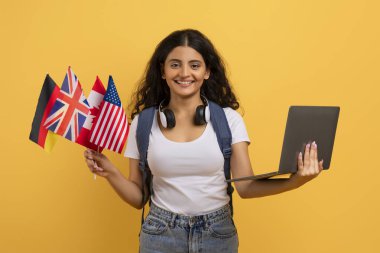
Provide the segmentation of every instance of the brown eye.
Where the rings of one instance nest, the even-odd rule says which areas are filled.
[[[169,67],[174,68],[178,68],[180,66],[179,63],[173,63],[169,65],[171,66]]]
[[[191,67],[193,69],[197,69],[201,66],[198,64],[192,64]]]

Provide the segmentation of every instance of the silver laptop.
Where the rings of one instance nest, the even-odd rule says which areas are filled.
[[[231,179],[226,182],[230,182],[246,180],[265,179],[275,177],[281,175],[292,174],[297,172],[298,155],[300,151],[304,155],[305,145],[314,141],[318,144],[318,160],[324,160],[323,165],[324,170],[328,169],[330,165],[340,108],[336,106],[291,106],[289,109],[284,137],[279,167],[278,171],[257,175]]]

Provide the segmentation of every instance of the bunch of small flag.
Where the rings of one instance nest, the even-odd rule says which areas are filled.
[[[105,148],[120,153],[125,145],[129,130],[129,125],[112,77],[113,76],[109,76],[108,86],[106,91],[98,76],[87,99],[84,95],[81,85],[77,77],[69,67],[60,89],[49,75],[46,76],[39,98],[30,134],[29,139],[37,144],[50,153],[55,143],[57,135],[62,136],[71,141],[86,147],[100,152]]]

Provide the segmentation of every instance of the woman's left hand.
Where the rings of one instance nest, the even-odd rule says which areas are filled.
[[[318,176],[323,169],[323,160],[322,160],[318,162],[317,144],[314,142],[306,145],[304,155],[304,160],[302,160],[302,153],[301,151],[298,157],[298,169],[297,173],[293,174],[291,178],[291,179],[295,181],[298,186],[300,186],[313,179]]]

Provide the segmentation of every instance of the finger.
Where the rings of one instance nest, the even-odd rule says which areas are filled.
[[[323,160],[319,162],[318,161],[318,146],[316,142],[315,153],[315,170],[317,174],[320,173],[321,163]],[[323,167],[322,168],[323,170]]]
[[[301,173],[303,171],[304,167],[302,159],[302,152],[300,152],[298,156],[298,169]]]
[[[87,159],[94,160],[95,155],[91,149],[88,149],[84,151],[84,157]]]
[[[316,141],[313,141],[310,148],[310,160],[313,161],[316,159],[315,150],[316,152],[317,147],[316,143],[314,142]]]
[[[102,157],[105,156],[101,153],[95,150],[90,150],[93,155],[98,157]]]
[[[85,157],[84,157],[86,161],[89,160],[90,161],[94,161],[94,158],[90,155],[85,155]]]
[[[319,171],[320,173],[323,169],[323,160],[324,162],[323,158],[319,163]]]
[[[83,154],[86,159],[91,159],[92,161],[92,156],[90,150],[86,149],[88,150],[85,150]]]
[[[309,167],[310,163],[310,143],[308,143],[305,148],[304,157],[304,167],[307,169]]]
[[[315,160],[318,161],[318,146],[316,142],[314,142],[315,144]]]
[[[94,160],[90,159],[86,159],[86,163],[89,168],[91,172],[96,173],[94,172],[100,171],[100,172],[104,171],[104,169],[98,166],[96,162]]]
[[[98,166],[96,162],[94,160],[93,165],[94,163],[94,169],[97,171],[104,171],[104,169]]]
[[[85,161],[87,166],[91,171],[95,170],[94,165],[94,161],[90,159],[86,159]]]
[[[106,157],[103,155],[103,154],[93,150],[91,150],[91,157],[96,161],[100,161]]]
[[[312,144],[311,143],[310,160],[310,168],[312,173],[314,174],[318,173],[318,168],[317,151],[317,145],[314,140]]]

